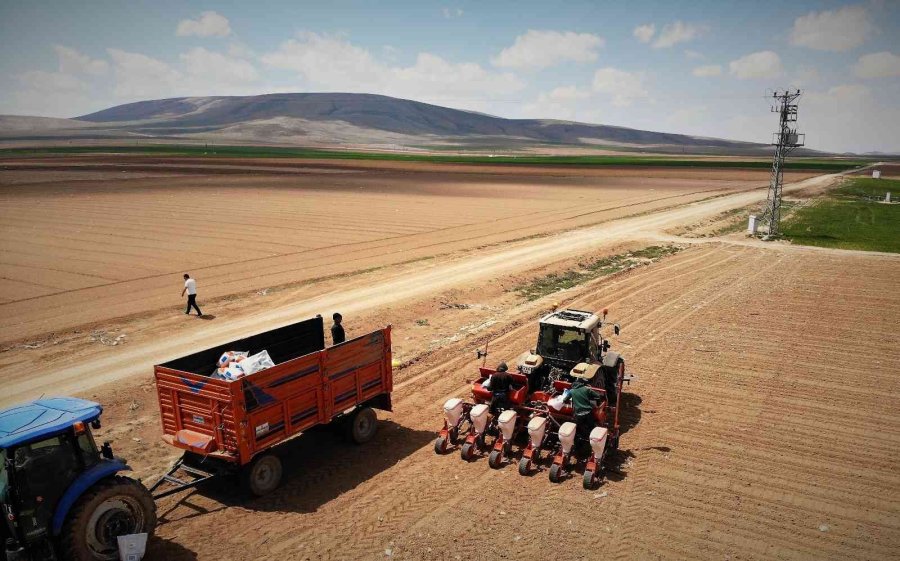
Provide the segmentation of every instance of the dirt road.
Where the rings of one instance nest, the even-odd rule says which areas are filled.
[[[403,271],[399,274],[383,273],[378,280],[364,279],[360,286],[343,285],[341,289],[272,308],[254,310],[249,307],[238,317],[218,319],[186,334],[182,332],[162,334],[151,340],[140,342],[132,338],[129,345],[89,360],[67,361],[41,367],[23,368],[21,364],[0,364],[3,374],[4,392],[0,399],[0,404],[14,403],[49,392],[62,393],[85,392],[101,385],[148,372],[153,365],[187,353],[198,347],[210,346],[238,338],[247,333],[290,323],[298,318],[338,310],[346,314],[383,307],[438,291],[512,274],[549,262],[581,254],[628,240],[648,239],[658,235],[662,230],[765,199],[765,191],[752,190],[717,197],[639,216],[605,222],[597,226],[579,229],[548,237],[481,250],[477,254]],[[833,181],[833,175],[815,177],[791,185],[785,190],[804,189]]]

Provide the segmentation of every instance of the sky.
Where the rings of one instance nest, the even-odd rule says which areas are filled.
[[[608,2],[577,0],[563,2],[501,1],[257,1],[224,3],[195,1],[0,1],[0,114],[74,117],[128,102],[174,97],[323,91],[377,93],[512,118],[550,118],[769,143],[777,124],[770,98],[773,91],[799,87],[799,126],[810,148],[841,152],[900,152],[900,1],[722,1]]]

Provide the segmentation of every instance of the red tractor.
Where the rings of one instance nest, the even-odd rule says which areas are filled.
[[[521,453],[518,468],[520,474],[526,475],[546,461],[550,461],[549,475],[552,482],[560,482],[582,458],[585,464],[583,482],[586,489],[596,484],[609,449],[617,449],[619,436],[618,406],[622,385],[632,379],[625,373],[624,358],[609,349],[609,341],[602,337],[601,330],[605,325],[606,309],[601,317],[592,313],[578,310],[560,310],[542,317],[536,349],[519,356],[516,371],[505,373],[506,391],[499,394],[491,388],[492,377],[504,369],[480,368],[480,377],[472,384],[472,403],[454,397],[444,404],[445,424],[434,444],[435,453],[446,454],[451,447],[458,446],[463,460],[470,461],[478,454],[487,454],[490,467],[498,469],[513,456],[513,442],[520,443]],[[596,400],[589,417],[576,418],[569,396],[573,386],[589,386]],[[618,335],[620,326],[614,325],[614,333]]]

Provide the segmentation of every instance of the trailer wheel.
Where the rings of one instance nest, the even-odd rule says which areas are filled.
[[[582,482],[583,488],[586,490],[592,490],[594,487],[596,482],[594,476],[594,472],[590,470],[585,470],[583,475]]]
[[[560,483],[562,480],[563,470],[563,466],[559,464],[554,463],[551,467],[549,473],[549,480],[553,483]]]
[[[469,462],[473,459],[474,455],[474,444],[469,442],[463,444],[460,450],[461,457],[464,461]]]
[[[523,456],[518,463],[518,473],[523,476],[527,476],[530,474],[531,464],[531,460]]]
[[[443,436],[438,436],[434,443],[434,450],[436,454],[441,455],[446,454],[448,445],[447,439]]]
[[[63,558],[67,561],[111,561],[119,559],[117,536],[142,532],[153,535],[156,524],[156,506],[150,493],[142,484],[128,477],[114,476],[103,480],[84,493],[70,513],[62,530],[61,539]]]
[[[276,489],[280,483],[283,471],[282,464],[279,458],[272,453],[260,455],[248,466],[243,470],[243,481],[245,488],[258,497],[266,495]]]
[[[377,416],[373,408],[366,407],[356,411],[349,420],[348,427],[348,436],[355,444],[363,444],[371,440],[375,435],[377,431]]]
[[[489,456],[488,462],[490,467],[493,469],[500,469],[502,466],[504,457],[503,450],[492,450]]]

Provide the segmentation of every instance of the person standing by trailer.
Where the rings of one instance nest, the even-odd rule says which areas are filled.
[[[184,288],[181,294],[182,298],[187,292],[187,307],[184,314],[189,314],[192,306],[196,311],[199,318],[203,315],[196,302],[197,289],[195,279],[191,278],[189,274],[185,273],[183,276],[185,281],[184,284]]]
[[[344,329],[341,324],[342,320],[342,317],[340,313],[333,313],[333,319],[334,323],[331,327],[331,334],[333,342],[333,346],[345,342],[345,333]]]

